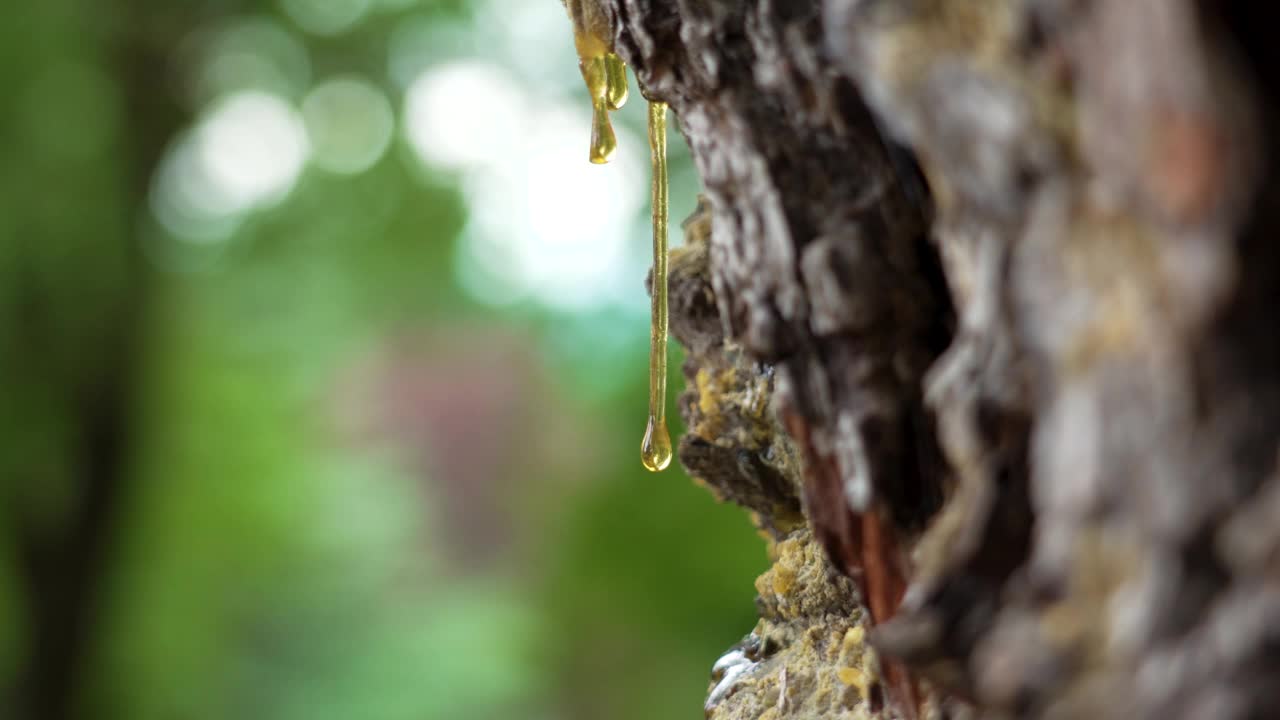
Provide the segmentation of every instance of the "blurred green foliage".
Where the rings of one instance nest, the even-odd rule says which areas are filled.
[[[521,37],[522,22],[553,26],[524,0],[480,3],[404,0],[301,0],[177,3],[160,0],[48,1],[10,9],[0,28],[0,78],[9,102],[0,117],[0,520],[0,717],[201,719],[696,718],[712,661],[754,624],[751,578],[764,567],[763,551],[739,510],[716,504],[677,469],[651,476],[639,464],[646,381],[644,198],[625,228],[626,297],[563,305],[535,295],[495,302],[477,293],[460,259],[477,212],[474,176],[424,160],[404,126],[407,83],[438,64],[478,58],[525,81],[546,70],[520,61],[534,53],[571,57],[567,21],[527,38],[523,56],[494,37]],[[205,186],[177,187],[205,213],[185,228],[165,219],[166,167],[228,97],[279,99],[279,107],[302,107],[310,89],[333,77],[359,77],[386,95],[398,118],[395,135],[367,168],[341,173],[324,170],[318,145],[278,199],[218,206]],[[673,218],[688,214],[697,190],[687,155],[674,158]],[[546,96],[586,106],[571,62],[547,76]],[[275,178],[281,160],[226,170],[254,188],[245,167]],[[643,111],[635,101],[622,120],[641,138]],[[503,36],[490,25],[504,14],[516,18]]]

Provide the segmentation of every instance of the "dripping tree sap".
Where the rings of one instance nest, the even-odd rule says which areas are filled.
[[[593,117],[589,159],[592,163],[601,164],[609,162],[615,153],[617,144],[616,137],[609,118],[610,81],[607,61],[604,55],[580,60],[580,69],[591,96],[593,111]]]
[[[642,445],[642,461],[646,468],[654,472],[666,469],[672,458],[672,447],[665,419],[668,319],[667,275],[668,259],[667,245],[668,235],[667,108],[664,102],[649,101],[648,130],[652,162],[652,201],[653,267],[651,302],[651,330],[649,410],[648,421]]]
[[[641,447],[642,464],[651,472],[661,471],[669,465],[673,455],[665,414],[668,320],[667,273],[668,209],[667,132],[668,106],[663,102],[649,101],[648,130],[652,164],[652,206],[653,266],[651,310],[649,400],[648,420]],[[572,21],[580,69],[591,98],[593,115],[589,160],[597,164],[607,163],[616,152],[617,142],[608,113],[623,107],[628,95],[626,64],[613,52],[609,17],[596,0],[566,0],[565,5]]]
[[[593,117],[589,160],[594,164],[608,163],[616,150],[616,138],[608,113],[623,107],[628,95],[625,63],[612,51],[611,31],[608,16],[595,0],[569,0],[565,3],[573,24],[575,45],[579,59],[579,67],[592,101]]]
[[[607,105],[610,110],[617,110],[624,106],[628,96],[628,82],[625,62],[615,54],[610,52],[605,55],[605,67],[607,79]]]

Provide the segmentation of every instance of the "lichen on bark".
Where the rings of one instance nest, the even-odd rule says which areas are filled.
[[[856,585],[834,566],[812,534],[800,509],[803,484],[800,454],[774,413],[775,372],[766,364],[751,360],[742,348],[724,338],[709,272],[710,209],[704,201],[685,223],[686,244],[671,254],[672,331],[688,352],[684,370],[688,388],[679,402],[688,430],[680,442],[679,457],[690,474],[718,498],[746,507],[767,543],[773,566],[756,580],[760,621],[743,642],[727,651],[715,667],[705,709],[708,717],[723,720],[754,718],[811,717],[853,719],[879,717],[885,705],[880,661],[866,640],[869,619]]]

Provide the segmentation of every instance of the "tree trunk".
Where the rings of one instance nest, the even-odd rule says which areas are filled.
[[[1273,62],[1266,3],[1163,0],[609,0],[618,47],[649,96],[671,104],[707,188],[705,204],[686,226],[688,246],[672,256],[672,330],[689,351],[680,460],[719,495],[753,510],[777,562],[759,581],[761,623],[717,664],[706,710],[713,717],[1265,717],[1280,708],[1280,481],[1276,460],[1280,427],[1280,180],[1271,148],[1280,66]]]
[[[0,123],[0,137],[16,139],[6,157],[5,226],[0,232],[0,308],[11,313],[0,325],[0,374],[6,385],[0,412],[0,493],[16,568],[14,590],[22,634],[15,645],[18,666],[13,678],[0,678],[0,715],[18,720],[65,720],[82,714],[118,536],[122,505],[129,495],[137,408],[134,400],[152,279],[137,242],[144,219],[134,211],[144,205],[153,166],[182,118],[167,92],[157,92],[157,70],[169,68],[156,46],[95,28],[96,10],[71,10],[65,3],[34,4],[15,11],[11,62],[0,75],[19,100]],[[56,153],[23,135],[22,120],[36,107],[51,116],[89,105],[100,128],[83,132],[97,141],[58,135],[56,141],[81,149]],[[128,0],[109,10],[121,27],[159,29],[176,36],[187,26],[189,11],[148,0]],[[67,69],[94,68],[98,92],[88,94],[85,83],[57,84]],[[67,128],[53,121],[54,133]]]

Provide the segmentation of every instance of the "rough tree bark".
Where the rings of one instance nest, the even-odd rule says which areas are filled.
[[[609,0],[619,53],[634,67],[643,89],[675,110],[706,187],[705,204],[686,226],[688,246],[672,257],[672,331],[689,351],[681,461],[717,494],[752,509],[777,562],[759,581],[761,623],[716,665],[706,711],[713,717],[1280,717],[1280,321],[1280,178],[1272,145],[1280,87],[1265,3],[1155,0]]]

